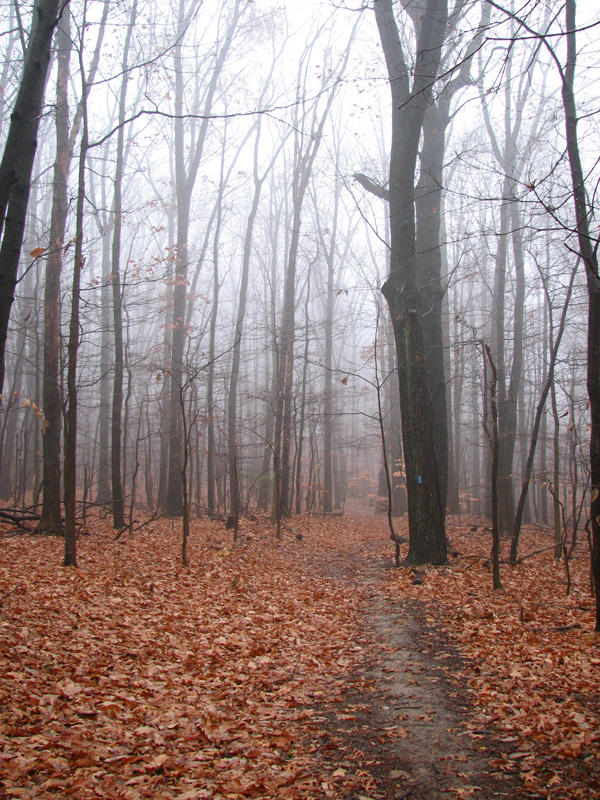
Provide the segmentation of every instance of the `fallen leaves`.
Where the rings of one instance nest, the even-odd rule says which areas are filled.
[[[477,710],[471,733],[495,728],[517,743],[516,751],[505,756],[504,761],[525,760],[520,776],[531,789],[543,790],[551,779],[557,797],[581,798],[600,797],[600,790],[592,788],[600,779],[595,756],[600,738],[600,706],[597,690],[597,635],[593,633],[593,617],[589,593],[589,567],[587,551],[582,544],[570,568],[574,584],[570,597],[565,596],[564,565],[555,562],[550,551],[543,547],[551,536],[550,532],[527,528],[522,539],[522,552],[545,551],[514,567],[502,566],[502,592],[492,592],[485,558],[489,549],[489,537],[482,533],[473,536],[474,520],[450,526],[451,545],[459,554],[447,568],[425,568],[423,587],[413,587],[406,569],[393,574],[388,583],[388,592],[418,598],[427,604],[429,624],[443,627],[451,635],[465,662],[462,676],[472,690]]]
[[[90,535],[79,540],[79,570],[61,568],[61,540],[26,536],[3,538],[0,554],[0,770],[5,796],[13,798],[216,800],[243,798],[381,798],[370,760],[354,748],[354,737],[367,736],[376,743],[388,739],[400,753],[411,733],[407,724],[370,732],[368,704],[336,705],[345,695],[350,675],[356,684],[365,659],[374,657],[360,614],[361,602],[378,595],[382,587],[362,571],[376,545],[382,560],[391,556],[383,524],[370,517],[361,521],[297,519],[293,523],[303,536],[278,542],[266,525],[246,523],[241,545],[234,545],[218,523],[195,521],[190,542],[190,568],[180,568],[180,534],[162,520],[117,541],[106,523],[96,520]],[[600,733],[597,673],[600,661],[592,628],[586,557],[572,564],[573,594],[565,598],[562,569],[547,551],[503,572],[503,592],[492,593],[486,562],[490,537],[468,532],[469,524],[451,529],[452,545],[461,554],[446,568],[422,568],[422,585],[415,585],[408,570],[388,570],[385,589],[389,596],[423,602],[429,626],[443,626],[462,663],[450,652],[436,652],[436,663],[455,680],[468,684],[476,707],[469,729],[476,748],[495,730],[501,740],[497,770],[520,774],[527,790],[551,798],[599,798],[596,754]],[[344,749],[322,750],[328,718],[348,733]],[[431,678],[420,662],[409,662],[408,684]],[[545,533],[528,531],[522,541],[529,551],[545,543]],[[387,679],[385,657],[393,657],[394,647],[382,644],[374,655],[381,660],[382,683]],[[478,786],[466,776],[455,796],[477,796]],[[431,702],[415,718],[433,725]],[[410,773],[392,769],[389,780],[410,781]]]
[[[340,581],[327,581],[307,572],[300,544],[276,542],[270,531],[246,532],[244,544],[234,548],[216,523],[197,523],[192,536],[189,570],[179,568],[179,536],[169,524],[156,522],[151,529],[114,543],[111,531],[98,522],[91,536],[80,539],[80,570],[60,568],[60,540],[44,537],[22,537],[3,540],[0,568],[0,595],[19,583],[20,591],[6,598],[0,619],[0,773],[7,797],[151,798],[321,797],[337,793],[343,775],[319,777],[318,752],[306,753],[303,738],[313,724],[313,705],[340,698],[348,671],[362,655],[353,649],[360,596]]]

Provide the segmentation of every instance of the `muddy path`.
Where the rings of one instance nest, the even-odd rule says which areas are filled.
[[[351,800],[374,800],[379,797],[400,800],[430,800],[453,797],[494,798],[533,798],[537,796],[525,789],[515,770],[504,764],[502,769],[497,765],[507,747],[493,731],[478,729],[472,719],[469,696],[460,658],[443,631],[428,624],[423,603],[411,599],[389,598],[384,588],[385,573],[394,568],[391,558],[382,558],[382,547],[375,540],[361,544],[359,552],[332,552],[320,554],[312,567],[331,579],[354,583],[364,596],[361,606],[361,633],[359,643],[366,655],[362,666],[350,676],[344,702],[327,712],[320,752],[329,765],[351,774],[368,773],[369,794],[354,793]]]

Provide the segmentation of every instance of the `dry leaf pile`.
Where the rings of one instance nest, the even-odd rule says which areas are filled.
[[[403,568],[390,576],[387,587],[390,594],[417,598],[427,603],[429,624],[443,627],[457,645],[465,664],[464,677],[474,694],[477,710],[472,732],[475,737],[495,728],[508,748],[502,759],[507,769],[517,763],[526,786],[534,795],[552,798],[600,798],[600,767],[597,751],[600,740],[600,694],[597,687],[600,664],[599,636],[593,632],[593,616],[586,541],[581,541],[571,564],[573,587],[567,598],[564,563],[554,562],[552,549],[525,560],[516,566],[501,564],[502,590],[493,593],[488,559],[492,537],[476,519],[463,520],[461,525],[449,525],[449,537],[457,554],[448,567],[421,569],[422,585],[413,585],[413,573]],[[527,527],[519,551],[524,555],[552,545],[551,533]],[[508,559],[508,543],[503,543],[503,557]]]
[[[600,701],[596,680],[600,658],[593,626],[585,542],[572,565],[573,592],[566,598],[564,566],[555,564],[549,551],[514,566],[502,565],[503,591],[492,593],[488,558],[491,537],[475,519],[448,528],[455,555],[447,567],[412,570],[382,570],[392,551],[381,516],[357,520],[296,518],[280,543],[267,523],[244,523],[242,544],[234,545],[220,523],[195,521],[189,551],[191,567],[180,568],[180,529],[163,520],[116,542],[107,524],[98,519],[79,543],[79,570],[61,568],[63,541],[53,538],[0,535],[0,785],[6,798],[90,798],[180,800],[255,798],[379,798],[374,772],[377,755],[361,746],[360,737],[394,737],[400,754],[405,731],[369,732],[370,685],[360,683],[366,664],[382,656],[365,626],[360,605],[381,594],[422,603],[429,627],[442,628],[462,658],[447,660],[451,680],[470,686],[475,709],[470,728],[474,741],[498,739],[498,768],[512,775],[516,764],[531,798],[600,798],[600,770],[596,753],[600,736]],[[528,553],[548,544],[548,534],[528,530],[520,552]],[[363,705],[347,706],[347,686],[364,693]]]
[[[78,570],[60,567],[62,541],[45,537],[3,537],[0,564],[0,772],[6,797],[157,798],[173,800],[246,797],[299,798],[336,796],[344,775],[319,775],[317,747],[306,747],[302,737],[320,724],[316,707],[340,698],[346,674],[363,655],[355,643],[359,592],[340,581],[323,580],[302,566],[307,543],[294,540],[277,543],[271,530],[247,531],[242,546],[234,546],[219,523],[196,523],[190,547],[190,569],[179,565],[180,534],[165,522],[114,543],[112,533],[98,523],[91,536],[80,539]]]

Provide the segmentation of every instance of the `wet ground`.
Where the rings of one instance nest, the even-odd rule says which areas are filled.
[[[419,601],[400,598],[391,602],[382,586],[386,571],[394,568],[391,560],[382,560],[377,544],[359,553],[334,554],[314,566],[333,578],[356,582],[358,591],[366,588],[366,598],[362,606],[362,631],[360,643],[367,655],[361,669],[351,676],[344,702],[333,712],[328,713],[321,749],[324,758],[350,774],[359,770],[372,776],[370,794],[354,793],[353,800],[388,798],[395,800],[430,800],[455,797],[492,798],[531,798],[538,797],[525,789],[516,771],[500,764],[507,746],[494,731],[478,729],[472,720],[469,694],[461,677],[461,662],[444,633],[427,622],[423,607]]]

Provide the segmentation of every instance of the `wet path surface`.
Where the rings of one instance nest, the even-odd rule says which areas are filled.
[[[443,632],[428,623],[423,605],[418,601],[400,598],[389,600],[383,586],[386,571],[393,568],[392,562],[381,560],[380,547],[366,545],[359,553],[333,554],[314,565],[324,576],[355,583],[365,597],[362,607],[362,633],[360,643],[366,655],[363,667],[352,675],[344,702],[332,713],[327,714],[326,732],[321,745],[323,756],[350,774],[359,770],[371,774],[371,792],[352,795],[355,800],[382,798],[413,800],[456,797],[491,798],[533,798],[537,796],[526,791],[515,770],[499,770],[495,761],[507,747],[490,731],[478,730],[471,720],[468,692],[461,678],[461,661]]]

